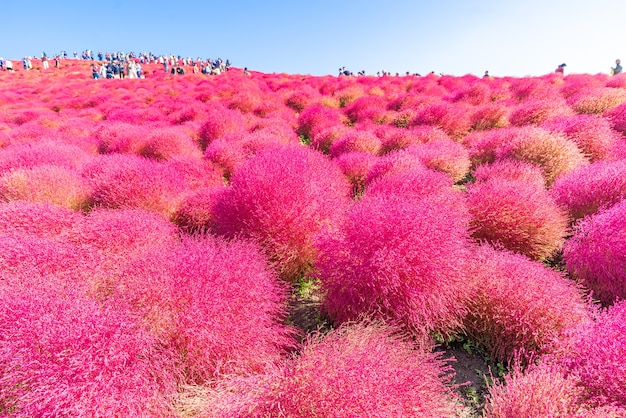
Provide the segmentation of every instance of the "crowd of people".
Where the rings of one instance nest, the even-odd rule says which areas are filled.
[[[60,68],[62,61],[70,58],[93,61],[91,65],[91,75],[93,79],[106,78],[140,78],[144,76],[142,65],[147,64],[161,64],[165,72],[174,75],[182,75],[188,71],[210,75],[218,75],[229,69],[231,65],[229,60],[224,61],[220,58],[214,59],[193,58],[171,55],[158,55],[151,53],[136,54],[132,52],[106,52],[98,51],[95,55],[92,50],[86,49],[79,55],[77,51],[73,51],[73,57],[69,56],[67,52],[63,51],[53,56],[54,68]],[[14,65],[13,61],[0,58],[0,70],[14,71]],[[33,70],[33,60],[38,58],[26,56],[22,59],[23,70]],[[48,56],[44,51],[41,55],[41,69],[46,70],[50,68]]]

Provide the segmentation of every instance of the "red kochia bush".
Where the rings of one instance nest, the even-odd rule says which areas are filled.
[[[352,130],[336,140],[334,142],[330,147],[329,150],[331,157],[335,158],[345,153],[357,151],[370,153],[376,155],[379,151],[381,147],[381,141],[375,134],[368,130]]]
[[[484,418],[551,417],[572,418],[576,417],[585,418],[600,417],[605,418],[612,417],[612,415],[591,415],[591,411],[581,408],[582,389],[577,385],[578,381],[575,377],[568,378],[564,377],[558,367],[543,363],[538,366],[532,366],[522,373],[521,367],[514,367],[513,371],[506,376],[503,381],[494,380],[494,385],[490,387],[487,396],[484,414]],[[616,414],[613,418],[619,418]]]
[[[193,233],[210,231],[216,229],[213,221],[215,206],[221,196],[228,188],[224,186],[214,186],[199,189],[185,197],[181,202],[180,206],[172,216],[172,221],[182,230],[188,233]]]
[[[122,264],[122,272],[119,276],[119,281],[110,293],[123,298],[161,340],[174,354],[184,373],[184,384],[202,383],[229,374],[246,375],[263,372],[281,362],[286,349],[294,347],[293,330],[284,324],[288,294],[286,286],[268,266],[266,259],[255,243],[236,240],[228,241],[208,235],[184,238],[179,245],[166,247],[153,246],[151,250]]]
[[[497,179],[519,181],[534,184],[542,188],[546,185],[541,168],[535,165],[521,161],[511,160],[500,160],[489,164],[482,164],[476,167],[473,173],[476,182],[484,182],[493,179]]]
[[[245,131],[246,129],[246,124],[244,116],[239,111],[235,110],[227,109],[219,105],[214,107],[207,109],[203,118],[204,122],[201,127],[198,133],[199,139],[199,144],[202,150],[205,150],[212,141],[225,135]]]
[[[571,117],[565,117],[557,118],[541,126],[546,129],[563,133],[579,147],[584,154],[591,162],[611,158],[615,147],[620,140],[620,136],[611,126],[607,119],[597,115],[578,115]]]
[[[315,104],[308,107],[301,112],[298,121],[297,134],[310,138],[311,138],[314,131],[318,131],[323,128],[331,126],[341,125],[341,110],[334,108],[327,108],[320,104]]]
[[[595,406],[614,405],[626,408],[626,366],[623,360],[626,355],[626,303],[620,302],[601,314],[595,323],[582,326],[572,335],[563,357],[557,358],[557,363],[569,374],[580,379],[580,384],[583,389],[583,394],[587,402]]]
[[[609,207],[626,198],[626,159],[614,161],[598,161],[586,166],[579,167],[571,172],[560,177],[552,186],[551,192],[558,204],[566,208],[571,218],[575,220],[594,213],[603,207]]]
[[[409,153],[416,156],[423,162],[426,167],[447,173],[456,182],[462,180],[469,172],[471,163],[467,149],[457,142],[448,139],[446,140],[438,140],[422,144],[409,146],[406,150]]]
[[[558,207],[554,200],[543,187],[530,183],[497,179],[474,184],[467,188],[467,202],[472,219],[471,221],[472,235],[476,240],[485,240],[491,243],[498,243],[509,250],[523,254],[534,260],[540,260],[548,257],[561,247],[568,232],[568,220],[564,211]]]
[[[588,88],[569,97],[568,102],[577,113],[584,114],[600,114],[621,104],[626,102],[626,91],[619,89],[607,87],[597,87],[593,88]]]
[[[158,342],[128,310],[111,302],[102,304],[85,296],[82,287],[51,284],[33,287],[13,283],[9,286],[0,282],[0,385],[0,411],[11,416],[73,416],[77,417],[98,416],[133,416],[137,417],[174,416],[168,397],[175,392],[174,368],[169,356]]]
[[[82,174],[92,191],[91,198],[95,205],[111,208],[126,208],[131,207],[155,211],[169,215],[175,211],[185,189],[184,179],[178,171],[162,163],[134,155],[112,154],[101,156],[83,167]]]
[[[201,157],[202,153],[197,144],[183,128],[178,126],[155,128],[147,132],[144,139],[144,143],[138,151],[138,153],[146,157],[161,160],[166,160],[176,156]]]
[[[12,169],[25,168],[31,168],[36,166],[45,164],[63,167],[70,169],[79,167],[93,156],[76,146],[50,140],[33,143],[19,144],[10,145],[0,150],[0,174]]]
[[[246,161],[231,177],[231,190],[224,194],[216,206],[214,218],[217,232],[229,238],[240,236],[254,239],[261,245],[272,262],[276,263],[282,277],[292,282],[308,272],[314,256],[313,237],[324,228],[331,227],[341,219],[349,203],[350,185],[336,165],[319,152],[298,145],[280,147],[264,151]]]
[[[470,339],[487,351],[492,358],[507,364],[513,360],[525,363],[552,350],[553,344],[571,328],[590,321],[590,317],[580,289],[562,274],[522,255],[495,249],[486,244],[475,249],[469,276],[477,290],[477,295],[471,300],[465,322],[465,329]]]
[[[373,196],[379,196],[384,197],[388,195],[395,195],[401,198],[418,200],[429,195],[439,193],[457,194],[461,192],[452,188],[453,182],[447,174],[424,168],[388,174],[369,183],[365,191],[368,197]]]
[[[537,125],[544,122],[559,116],[564,116],[573,115],[573,112],[564,100],[559,97],[556,99],[529,100],[521,103],[511,112],[509,119],[512,125],[518,126],[531,125]]]
[[[70,228],[83,217],[79,213],[65,207],[46,203],[38,203],[23,201],[12,201],[14,202],[0,203],[0,233],[7,234],[18,234],[32,235],[44,238],[52,238],[59,237],[62,233]]]
[[[581,280],[583,284],[592,290],[594,298],[599,299],[603,304],[607,305],[626,298],[626,278],[624,274],[626,267],[626,199],[612,207],[580,220],[575,226],[573,236],[566,243],[563,249],[563,257],[567,269],[573,277]]]
[[[0,200],[12,201],[19,200],[24,200],[41,203],[52,203],[76,210],[84,209],[89,206],[91,191],[87,183],[76,170],[71,170],[63,167],[48,165],[40,165],[27,169],[19,169],[8,172],[0,177]]]
[[[338,232],[325,235],[318,240],[319,256],[315,265],[325,294],[324,308],[332,320],[339,323],[358,319],[363,313],[399,323],[413,334],[421,345],[431,343],[430,331],[448,335],[453,333],[460,325],[471,290],[463,276],[463,264],[467,258],[467,225],[469,218],[463,205],[450,203],[450,196],[443,197],[436,195],[414,200],[396,196],[368,196],[366,191],[365,197],[351,207],[346,220]]]
[[[318,335],[309,338],[299,356],[295,358],[282,369],[267,377],[255,379],[246,390],[244,385],[238,386],[242,394],[249,402],[241,402],[235,407],[222,407],[235,404],[233,396],[225,397],[207,406],[208,417],[259,417],[263,416],[348,418],[355,417],[396,417],[413,416],[438,418],[457,416],[463,408],[449,386],[453,375],[451,368],[439,355],[422,350],[416,350],[411,342],[391,327],[380,325],[351,324],[333,331],[323,337]],[[217,402],[219,412],[213,412]]]
[[[333,160],[333,161],[341,170],[348,179],[352,187],[352,196],[354,197],[363,193],[365,187],[365,183],[369,170],[376,164],[378,157],[370,153],[358,151],[353,151],[342,154]]]
[[[528,127],[524,130],[520,131],[520,135],[516,135],[511,142],[502,144],[494,151],[498,159],[507,158],[524,161],[538,165],[542,168],[547,186],[551,185],[558,176],[571,171],[577,167],[588,163],[588,161],[574,142],[561,135],[549,132],[541,128]]]

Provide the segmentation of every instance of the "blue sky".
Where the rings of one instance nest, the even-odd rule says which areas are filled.
[[[566,73],[608,73],[616,58],[626,59],[625,24],[626,2],[619,0],[464,0],[391,0],[231,1],[94,0],[68,1],[19,0],[2,3],[3,33],[0,43],[0,57],[15,59],[28,55],[55,54],[63,50],[128,51],[228,59],[236,66],[264,72],[321,75],[335,75],[342,66],[354,72],[365,70],[368,75],[378,71],[422,73],[434,72],[454,75],[483,74],[486,69],[494,76],[533,76],[552,72],[559,63],[567,63]]]

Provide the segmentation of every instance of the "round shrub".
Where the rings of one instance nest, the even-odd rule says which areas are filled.
[[[76,170],[50,165],[40,165],[27,169],[19,169],[8,172],[0,177],[0,200],[10,201],[23,200],[40,203],[50,203],[76,210],[86,209],[91,204],[91,190],[87,183]]]
[[[235,133],[246,131],[246,122],[242,113],[236,110],[227,109],[217,104],[216,106],[208,108],[203,116],[203,123],[198,133],[200,148],[204,151],[211,142],[225,135]]]
[[[573,235],[565,244],[563,250],[563,258],[568,272],[586,286],[593,291],[593,297],[600,300],[603,304],[607,305],[626,298],[626,278],[624,274],[626,267],[626,199],[608,209],[603,210],[581,220],[575,225]]]
[[[184,198],[179,207],[172,216],[172,222],[177,225],[183,231],[189,234],[202,233],[216,229],[213,220],[216,203],[221,198],[221,194],[228,190],[226,186],[212,186],[198,189]]]
[[[607,119],[597,115],[577,115],[572,117],[565,117],[557,118],[546,124],[542,125],[546,129],[556,132],[562,132],[566,137],[574,142],[591,162],[612,158],[614,153],[614,149],[620,140],[620,136],[611,126]]]
[[[579,166],[587,164],[589,162],[574,142],[569,140],[561,135],[552,133],[540,128],[529,127],[522,132],[509,143],[504,143],[495,150],[497,159],[507,158],[524,161],[538,165],[542,168],[547,186],[550,186],[558,176],[569,172]]]
[[[546,185],[541,168],[535,165],[521,161],[504,159],[496,161],[490,164],[482,164],[476,167],[473,173],[473,176],[476,182],[484,182],[497,179],[504,180],[519,181],[532,184],[542,188]]]
[[[268,266],[267,261],[255,243],[236,240],[227,241],[208,235],[184,238],[179,245],[166,247],[153,246],[151,251],[122,264],[122,272],[114,289],[115,295],[126,300],[136,314],[140,315],[150,328],[173,353],[184,374],[182,384],[201,384],[230,374],[245,375],[264,373],[281,362],[286,352],[295,346],[294,330],[285,324],[288,293],[287,287]]]
[[[626,197],[626,159],[614,161],[598,161],[588,165],[580,167],[560,177],[552,186],[551,192],[557,203],[566,209],[573,220],[579,219],[597,212],[602,207],[608,208],[621,201]]]
[[[582,326],[573,333],[563,356],[558,358],[557,362],[567,374],[578,378],[586,401],[593,406],[613,405],[626,408],[626,367],[622,360],[626,354],[626,303],[620,302],[600,314],[595,323]]]
[[[461,416],[463,409],[457,397],[452,391],[451,381],[453,374],[450,367],[439,355],[414,347],[410,340],[400,334],[392,327],[377,324],[369,325],[358,323],[340,327],[324,336],[316,335],[308,338],[299,355],[282,368],[270,374],[241,382],[225,381],[205,401],[205,412],[210,417],[258,417],[262,416],[309,417],[331,417],[344,418],[361,416],[384,417],[398,416],[445,417]]]
[[[154,211],[168,215],[174,212],[178,205],[183,193],[186,189],[184,179],[180,173],[166,164],[134,155],[113,154],[100,156],[82,167],[82,174],[92,191],[90,198],[95,205],[110,208],[136,208]]]
[[[381,141],[375,134],[368,130],[354,130],[345,134],[341,137],[335,140],[329,149],[331,157],[335,158],[345,153],[357,151],[370,153],[374,155],[377,155],[381,147]]]
[[[581,289],[562,274],[522,255],[495,249],[487,244],[475,249],[469,275],[478,293],[470,302],[467,315],[464,322],[467,335],[476,345],[484,349],[493,359],[506,364],[516,361],[525,364],[553,350],[555,343],[574,327],[592,321]]]
[[[169,398],[175,391],[175,369],[169,355],[158,342],[126,308],[109,303],[103,304],[85,296],[81,288],[48,284],[36,287],[20,286],[14,282],[10,287],[0,281],[0,330],[3,337],[0,341],[0,410],[14,416],[128,416],[143,417],[172,415]]]
[[[138,151],[139,154],[149,158],[160,160],[167,160],[175,156],[201,157],[202,153],[197,144],[183,128],[175,126],[165,127],[155,128],[149,131],[145,137],[144,142]]]
[[[356,151],[355,151],[342,154],[333,160],[333,161],[341,170],[347,178],[352,186],[352,191],[351,195],[354,197],[361,195],[364,191],[366,179],[369,171],[376,163],[379,157],[366,152]]]
[[[54,205],[46,203],[39,203],[24,201],[0,202],[0,233],[4,234],[29,235],[45,238],[52,238],[59,237],[76,223],[81,220],[82,216],[77,212],[62,206]]]
[[[240,236],[256,240],[262,247],[272,262],[276,263],[280,276],[289,281],[295,281],[309,272],[315,253],[313,237],[324,228],[332,228],[342,217],[349,203],[350,185],[337,166],[321,153],[302,146],[285,146],[264,151],[247,160],[232,176],[230,190],[222,195],[215,209],[216,232],[229,238]]]
[[[457,331],[466,312],[465,303],[472,293],[463,275],[463,264],[467,258],[467,225],[469,218],[460,195],[458,204],[450,204],[450,197],[434,195],[417,200],[411,200],[393,195],[371,197],[366,195],[352,206],[345,221],[337,233],[325,234],[318,239],[319,256],[315,264],[324,294],[323,309],[336,324],[356,320],[364,314],[398,323],[413,334],[420,344],[432,344],[430,332],[449,335]]]
[[[541,417],[587,417],[591,418],[591,415],[583,415],[584,410],[580,404],[582,391],[577,384],[577,379],[564,377],[556,367],[542,363],[538,366],[532,366],[524,372],[518,366],[501,381],[496,380],[489,389],[483,417],[488,418]]]
[[[500,179],[496,179],[473,184],[467,187],[467,204],[472,217],[471,222],[472,236],[479,241],[484,240],[491,243],[498,244],[509,250],[523,254],[534,260],[545,259],[561,248],[568,231],[568,219],[564,211],[558,207],[554,200],[543,187],[530,183]]]
[[[447,173],[456,182],[462,180],[469,172],[471,163],[467,149],[460,144],[450,139],[445,140],[438,140],[418,145],[413,145],[407,148],[407,152],[418,157],[423,162],[426,167],[439,171]]]
[[[510,123],[515,126],[537,125],[559,116],[565,116],[572,115],[573,112],[564,100],[557,95],[558,99],[554,99],[530,100],[523,102],[513,109],[509,117]]]
[[[596,87],[594,88],[586,89],[573,95],[568,98],[568,102],[574,111],[580,114],[600,114],[621,104],[626,102],[626,91],[619,89],[607,87]]]

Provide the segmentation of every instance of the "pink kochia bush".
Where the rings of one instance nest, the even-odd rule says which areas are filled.
[[[626,159],[612,161],[598,161],[588,165],[580,167],[561,177],[552,185],[551,192],[557,203],[566,209],[573,220],[579,219],[597,212],[601,208],[611,207],[626,198]]]
[[[426,167],[447,173],[456,182],[462,180],[469,172],[471,163],[467,149],[457,142],[448,139],[446,140],[437,140],[422,144],[409,146],[406,150],[409,153],[418,157],[423,162]]]
[[[48,165],[40,165],[27,169],[17,169],[0,176],[0,200],[10,201],[25,200],[33,202],[57,204],[75,210],[86,209],[90,204],[91,189],[78,171],[58,166]]]
[[[562,246],[568,231],[568,219],[566,214],[542,186],[526,182],[494,178],[485,182],[477,182],[467,187],[467,204],[472,217],[471,222],[472,236],[477,240],[498,244],[509,250],[523,254],[534,260],[541,260],[549,257]]]
[[[490,164],[482,164],[476,167],[473,173],[473,176],[476,182],[483,182],[496,179],[519,181],[533,184],[541,187],[545,187],[545,180],[541,168],[535,165],[521,161],[504,159],[496,161]]]
[[[563,377],[560,368],[542,362],[539,366],[531,366],[524,372],[521,367],[516,367],[501,381],[495,381],[487,396],[484,414],[484,418],[550,417],[571,418],[578,417],[583,418],[600,417],[607,418],[612,417],[617,418],[622,415],[593,415],[591,410],[581,407],[582,392],[577,379]]]
[[[101,156],[82,167],[82,174],[91,188],[92,192],[90,197],[94,205],[110,208],[137,208],[154,211],[168,215],[175,211],[186,188],[183,176],[177,170],[163,163],[133,155],[114,154]]]
[[[590,322],[590,315],[582,296],[582,290],[560,273],[522,255],[495,249],[488,244],[475,248],[469,276],[477,290],[477,295],[470,301],[468,313],[465,319],[465,329],[470,339],[485,350],[492,358],[505,363],[513,361],[527,362],[552,350],[554,343],[570,329],[581,324]]]
[[[283,324],[286,316],[287,287],[267,265],[267,261],[255,243],[235,240],[229,241],[207,235],[184,238],[178,246],[157,246],[124,264],[118,285],[111,292],[125,299],[135,312],[143,318],[150,328],[172,352],[184,373],[184,383],[201,383],[230,374],[246,375],[264,372],[273,365],[279,364],[287,350],[295,345],[293,329]]]
[[[542,168],[547,186],[551,185],[559,175],[567,173],[580,166],[589,162],[574,142],[561,135],[547,131],[541,128],[527,127],[516,134],[512,141],[503,143],[495,150],[496,158],[501,159],[506,158],[524,161],[538,165]]]
[[[615,405],[626,409],[626,366],[623,361],[626,354],[626,303],[619,302],[601,314],[595,323],[579,327],[572,335],[563,356],[557,356],[556,364],[560,365],[566,374],[580,379],[580,385],[584,390],[583,394],[588,403],[595,406]]]
[[[580,220],[574,227],[574,234],[565,244],[563,250],[563,257],[567,269],[573,277],[579,280],[586,286],[593,291],[593,297],[600,300],[603,304],[608,305],[618,300],[626,299],[626,277],[624,273],[626,268],[626,200],[624,200],[609,209],[603,210],[593,215]]]
[[[381,319],[398,323],[414,335],[419,344],[431,344],[431,331],[447,335],[456,332],[466,311],[466,301],[473,295],[463,275],[463,264],[467,259],[467,225],[469,217],[462,202],[462,196],[457,196],[457,204],[452,203],[450,196],[436,194],[422,198],[409,199],[395,195],[369,197],[366,192],[365,197],[352,206],[346,220],[338,232],[323,235],[318,239],[319,256],[315,264],[324,293],[323,308],[336,324],[354,320],[364,315],[373,315]]]
[[[23,201],[12,201],[14,202],[0,203],[0,233],[4,234],[29,235],[45,238],[55,238],[60,236],[66,231],[73,227],[74,224],[82,219],[82,216],[77,212],[65,207],[46,203],[38,203]]]
[[[190,234],[215,230],[215,225],[213,220],[215,207],[222,194],[229,189],[225,186],[214,186],[199,189],[185,197],[181,202],[180,206],[172,216],[171,219],[180,229]]]
[[[169,399],[175,391],[175,369],[171,357],[158,341],[128,309],[112,300],[104,304],[86,297],[81,286],[67,286],[51,282],[38,286],[26,286],[22,283],[4,283],[0,281],[0,383],[0,412],[5,416],[133,416],[138,417],[173,416]]]
[[[343,326],[323,336],[315,335],[308,338],[299,354],[279,370],[268,375],[237,382],[225,381],[205,399],[207,417],[233,418],[250,417],[333,417],[340,418],[363,417],[405,417],[413,416],[438,418],[461,416],[462,408],[450,385],[453,374],[450,366],[438,355],[422,349],[416,349],[410,340],[397,332],[394,328],[385,325],[356,323]]]
[[[267,150],[246,161],[231,178],[231,187],[216,204],[214,218],[217,233],[230,238],[236,237],[251,238],[259,243],[285,280],[295,281],[309,272],[316,252],[313,243],[314,236],[325,228],[333,228],[342,218],[349,204],[350,185],[337,166],[321,153],[299,145],[285,146]]]

